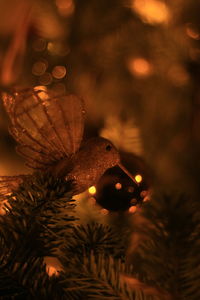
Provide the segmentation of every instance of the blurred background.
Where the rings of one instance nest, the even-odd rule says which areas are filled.
[[[123,153],[124,163],[134,175],[141,175],[144,182],[144,189],[149,185],[169,191],[174,189],[198,194],[200,165],[199,154],[200,137],[199,130],[199,107],[200,95],[199,86],[200,64],[200,2],[195,0],[89,0],[0,0],[0,85],[1,93],[7,92],[14,87],[20,88],[40,86],[44,89],[49,88],[59,91],[76,93],[85,100],[87,115],[85,130],[85,137],[101,135],[110,139]],[[8,133],[8,118],[0,102],[0,175],[10,175],[30,172],[24,165],[23,161],[15,152],[15,143]],[[117,173],[117,178],[113,184],[117,184],[121,175]]]

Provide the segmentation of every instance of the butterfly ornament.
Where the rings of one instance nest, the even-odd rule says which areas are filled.
[[[66,181],[71,180],[74,182],[74,189],[73,194],[78,194],[84,191],[97,182],[106,170],[117,165],[137,184],[134,178],[120,162],[120,156],[118,151],[110,141],[101,137],[96,137],[83,141],[83,135],[85,115],[84,103],[82,99],[74,95],[57,95],[52,91],[48,91],[31,89],[27,89],[11,94],[4,94],[3,99],[4,105],[11,121],[10,132],[13,137],[18,143],[17,152],[25,158],[27,167],[39,171],[50,172],[54,177],[63,177]],[[4,196],[16,190],[19,186],[29,175],[20,175],[16,176],[0,176],[0,195]]]

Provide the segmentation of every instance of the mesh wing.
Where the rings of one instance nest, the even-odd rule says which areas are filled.
[[[57,96],[51,91],[46,92],[42,90],[36,91],[32,89],[28,89],[15,94],[11,96],[5,95],[3,98],[5,106],[11,120],[11,126],[10,131],[15,140],[19,143],[17,149],[20,154],[25,157],[27,165],[32,168],[39,169],[45,169],[65,157],[69,157],[79,149],[82,138],[84,126],[84,115],[85,113],[82,99],[74,95],[65,95]]]

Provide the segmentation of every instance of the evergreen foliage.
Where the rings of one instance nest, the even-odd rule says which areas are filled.
[[[199,267],[200,263],[199,240],[200,229],[199,226],[199,204],[193,199],[184,195],[174,196],[157,194],[146,206],[136,225],[137,227],[136,232],[139,233],[139,244],[133,256],[134,270],[140,280],[150,286],[156,288],[159,295],[159,299],[168,299],[195,300],[200,299],[199,283],[200,277],[200,271]]]
[[[16,192],[9,196],[8,203],[6,207],[6,214],[0,217],[1,250],[0,281],[0,299],[67,299],[71,300],[88,299],[134,299],[134,294],[128,290],[126,286],[122,285],[120,277],[121,271],[125,269],[125,264],[118,259],[112,257],[124,257],[124,250],[121,243],[116,233],[109,226],[93,223],[89,225],[77,225],[74,209],[74,204],[72,198],[73,184],[60,179],[53,178],[50,174],[40,173],[36,173],[31,176],[27,176],[24,182]],[[48,256],[55,257],[62,263],[62,267],[58,274],[51,276],[47,274],[45,262],[44,258]],[[127,292],[130,298],[124,297]]]
[[[129,264],[126,263],[124,242],[126,237],[119,236],[117,230],[107,225],[93,223],[84,225],[77,223],[72,197],[73,183],[53,178],[50,174],[36,173],[28,177],[16,192],[9,196],[5,215],[0,216],[0,299],[60,299],[79,300],[92,299],[145,300],[200,300],[199,285],[199,267],[200,263],[199,244],[199,235],[200,231],[199,220],[199,203],[190,197],[158,194],[153,197],[151,201],[145,204],[140,212],[135,215],[134,233],[139,237],[139,243],[129,258]],[[50,276],[47,269],[49,266],[44,257],[55,257],[61,266],[55,274]]]

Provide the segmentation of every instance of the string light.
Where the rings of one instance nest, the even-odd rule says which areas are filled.
[[[95,186],[91,186],[88,190],[88,192],[92,195],[96,194],[96,187]]]
[[[138,175],[135,175],[135,179],[137,183],[143,182],[142,181],[143,179],[141,175],[140,174],[136,174]]]
[[[118,190],[120,190],[122,188],[122,184],[118,182],[118,183],[115,184],[115,188]]]

